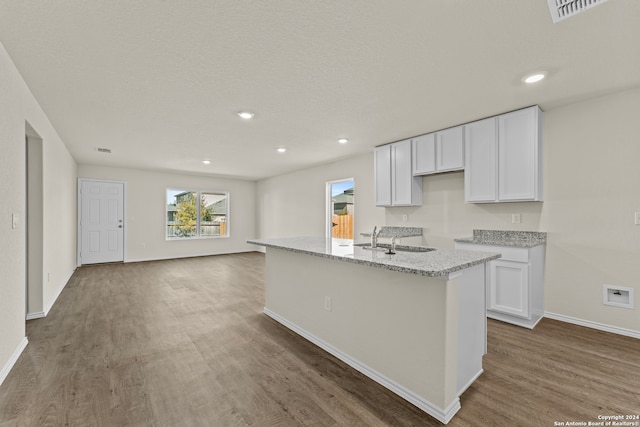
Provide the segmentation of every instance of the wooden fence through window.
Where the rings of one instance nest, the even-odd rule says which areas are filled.
[[[332,218],[333,227],[332,228],[332,237],[334,238],[353,239],[353,214],[347,215],[334,215]]]

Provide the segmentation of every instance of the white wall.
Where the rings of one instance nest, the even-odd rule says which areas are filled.
[[[556,109],[546,116],[546,195],[540,228],[550,234],[547,252],[545,309],[549,312],[640,331],[640,225],[634,225],[634,211],[640,211],[640,146],[639,138],[640,89],[636,89]],[[635,310],[602,305],[602,287],[604,283],[635,288]]]
[[[30,121],[43,139],[43,225],[44,229],[43,238],[43,278],[44,290],[43,294],[44,312],[47,313],[75,270],[76,264],[77,199],[76,178],[76,163],[60,139],[55,144],[49,141],[47,137],[34,123]]]
[[[125,246],[126,261],[135,261],[172,258],[252,251],[256,247],[246,244],[247,239],[256,238],[256,211],[255,182],[235,179],[228,179],[164,172],[85,165],[78,165],[78,178],[123,181],[127,183]],[[201,190],[226,191],[230,193],[229,207],[230,213],[228,223],[231,237],[225,238],[177,240],[165,240],[166,218],[166,192],[167,188]]]
[[[327,180],[354,176],[356,183],[356,234],[368,230],[374,225],[402,225],[423,227],[425,232],[422,244],[438,247],[453,247],[453,238],[471,235],[473,228],[542,231],[548,232],[545,283],[545,311],[564,316],[640,332],[640,227],[633,224],[633,211],[640,211],[640,192],[637,187],[640,182],[640,145],[638,141],[638,113],[640,109],[640,89],[635,89],[545,111],[545,201],[541,203],[464,204],[464,172],[455,172],[423,177],[423,207],[375,208],[373,200],[373,158],[369,154],[323,166],[260,181],[258,185],[260,237],[303,235],[323,235],[324,184]],[[635,310],[602,305],[602,287],[604,283],[635,288]],[[521,213],[522,224],[511,224],[511,213]],[[402,222],[402,214],[408,215],[408,222]]]
[[[326,201],[326,182],[353,178],[355,191],[354,235],[359,236],[360,232],[370,231],[374,225],[384,224],[384,208],[374,208],[373,189],[373,153],[369,154],[259,181],[257,185],[258,209],[258,237],[324,236],[326,231],[327,210]]]
[[[43,199],[42,214],[43,255],[42,265],[43,283],[42,300],[29,310],[44,312],[51,305],[75,269],[75,183],[76,167],[73,159],[28,88],[0,43],[0,201],[0,288],[0,382],[20,349],[25,344],[26,278],[26,123],[28,122],[43,140],[42,159]],[[18,216],[17,228],[12,228],[12,213]]]

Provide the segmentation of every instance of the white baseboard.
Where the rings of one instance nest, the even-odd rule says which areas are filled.
[[[448,423],[461,407],[458,397],[445,409],[439,407],[426,400],[381,374],[346,354],[324,341],[282,317],[265,307],[263,311],[266,315],[334,356],[371,379],[375,381],[438,420],[444,424]]]
[[[0,372],[0,386],[2,384],[17,361],[19,357],[28,344],[28,340],[25,336],[21,341],[16,349],[4,366]]]
[[[59,286],[54,296],[47,305],[43,311],[37,312],[31,312],[26,314],[26,320],[32,320],[40,318],[46,317],[56,301],[59,296],[71,278],[75,271],[75,268],[68,276]]]
[[[46,317],[56,301],[63,290],[64,289],[71,278],[75,271],[75,268],[67,277],[66,279],[61,282],[55,294],[44,309],[44,316],[41,317]]]
[[[488,318],[512,324],[529,329],[534,329],[543,317],[542,314],[536,315],[532,315],[532,319],[521,319],[515,316],[507,315],[493,311],[487,310],[487,316]]]
[[[471,378],[469,382],[462,387],[458,392],[458,397],[462,395],[483,373],[485,371],[481,368],[478,373]]]
[[[544,317],[591,328],[603,331],[640,339],[640,331],[637,331],[628,329],[599,323],[577,318],[572,317],[549,312],[545,312]]]
[[[40,312],[27,313],[26,315],[26,320],[31,320],[46,317],[45,312],[42,311]]]

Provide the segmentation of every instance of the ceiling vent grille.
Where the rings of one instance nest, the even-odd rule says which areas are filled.
[[[590,8],[597,6],[607,1],[608,0],[547,0],[554,24],[563,20],[585,11]]]
[[[97,148],[97,151],[103,153],[109,153],[109,154],[111,153],[111,149],[107,148]]]

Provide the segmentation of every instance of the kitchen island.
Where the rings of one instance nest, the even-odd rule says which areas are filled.
[[[460,408],[459,397],[482,372],[482,357],[486,350],[485,284],[485,263],[498,258],[500,254],[450,249],[441,249],[422,252],[397,251],[395,255],[386,254],[384,250],[367,248],[333,239],[301,237],[293,238],[249,240],[254,244],[266,247],[265,314],[309,340],[444,423],[448,422]]]

